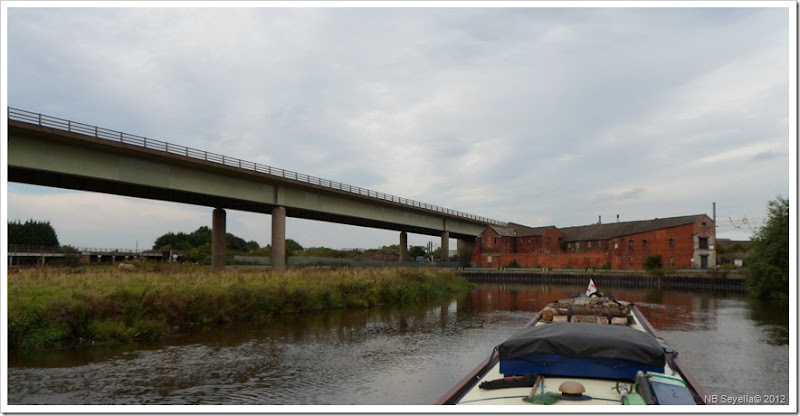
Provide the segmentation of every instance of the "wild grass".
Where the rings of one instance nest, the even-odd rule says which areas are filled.
[[[446,270],[385,268],[379,269],[354,268],[333,270],[315,269],[293,269],[283,272],[273,272],[262,269],[230,268],[220,271],[199,267],[176,265],[124,273],[112,267],[86,267],[79,269],[44,268],[27,270],[8,276],[8,340],[10,349],[40,349],[90,343],[125,343],[134,340],[152,340],[168,337],[173,329],[197,326],[261,320],[275,315],[342,309],[363,309],[380,305],[409,304],[445,298],[469,288],[469,283],[455,272]]]

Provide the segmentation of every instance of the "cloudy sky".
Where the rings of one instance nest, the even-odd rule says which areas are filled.
[[[796,172],[796,138],[790,80],[796,76],[792,1],[775,8],[623,7],[519,7],[285,8],[47,8],[5,7],[5,105],[205,150],[496,219],[533,226],[554,225],[562,227],[619,220],[627,221],[705,213],[712,216],[712,202],[717,205],[718,238],[747,239],[764,220],[768,201],[790,194]],[[5,183],[7,220],[46,219],[56,228],[61,243],[81,247],[149,248],[164,232],[191,232],[211,222],[211,208],[10,183]],[[286,234],[307,247],[366,248],[398,243],[398,232],[289,219]],[[264,245],[270,241],[270,216],[228,210],[228,232]],[[437,238],[410,234],[408,243],[419,246]]]

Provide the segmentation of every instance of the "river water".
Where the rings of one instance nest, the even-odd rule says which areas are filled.
[[[296,405],[399,405],[432,404],[491,352],[492,348],[513,334],[547,303],[585,290],[585,286],[549,284],[483,284],[468,294],[461,295],[446,302],[421,306],[291,316],[258,325],[243,325],[201,329],[164,342],[123,346],[100,346],[59,351],[9,352],[7,398],[10,405],[44,404],[63,405],[107,404]],[[755,302],[740,294],[611,288],[599,288],[607,294],[635,302],[701,384],[721,404],[739,397],[775,394],[781,404],[789,404],[789,305]]]

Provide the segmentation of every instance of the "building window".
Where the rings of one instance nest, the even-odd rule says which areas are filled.
[[[647,239],[643,239],[642,242],[642,246],[643,248],[647,248],[647,243],[648,245]]]
[[[709,238],[707,237],[699,237],[699,249],[709,249],[709,245],[708,242]]]
[[[619,246],[617,241],[614,241],[613,249],[614,247],[614,249],[618,249]]]
[[[669,241],[669,246],[670,248],[674,248],[675,241],[674,238],[670,238]]]
[[[634,241],[635,240],[631,239],[629,241],[629,249],[633,249],[634,247]]]
[[[576,250],[577,252],[581,252],[581,244],[582,243],[578,242],[576,244]]]
[[[493,237],[493,245],[496,245],[497,243],[497,237]]]
[[[592,247],[592,243],[591,242],[587,242],[587,248],[591,248]]]
[[[551,239],[550,237],[546,237],[545,240],[545,244],[549,246],[551,243]]]

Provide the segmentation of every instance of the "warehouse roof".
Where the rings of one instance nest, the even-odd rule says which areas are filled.
[[[598,224],[561,228],[561,230],[565,235],[565,241],[582,241],[605,240],[617,237],[653,231],[661,229],[670,228],[694,223],[702,217],[706,217],[706,214],[696,214],[694,215],[666,218],[658,218],[650,220],[609,223],[607,224]]]

